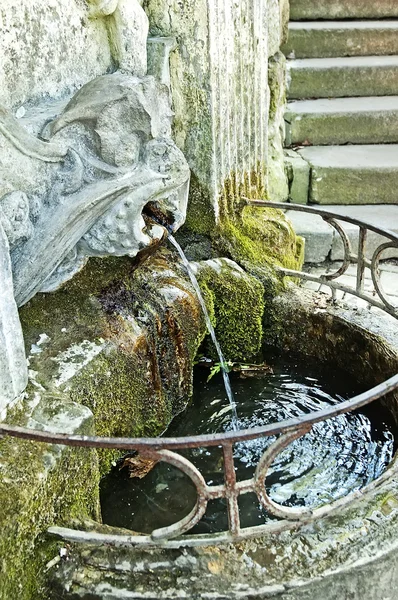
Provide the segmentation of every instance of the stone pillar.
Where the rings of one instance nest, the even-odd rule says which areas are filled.
[[[267,123],[268,119],[267,100],[268,29],[267,16],[267,0],[147,0],[142,3],[149,18],[151,35],[160,36],[175,36],[178,46],[171,56],[171,79],[175,117],[175,139],[187,158],[192,171],[191,207],[186,223],[197,231],[208,232],[219,217],[234,210],[235,200],[240,196],[265,197],[267,189]]]
[[[0,291],[0,421],[3,417],[7,406],[18,396],[22,393],[27,384],[27,365],[24,353],[24,343],[17,308],[14,298],[8,240],[0,221],[0,280],[1,284]]]

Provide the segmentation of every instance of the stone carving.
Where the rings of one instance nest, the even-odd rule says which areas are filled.
[[[82,268],[90,256],[123,255],[135,256],[140,250],[160,243],[166,230],[146,215],[145,207],[149,202],[166,215],[168,222],[176,229],[185,220],[190,172],[183,155],[171,139],[171,113],[167,60],[174,41],[164,40],[165,51],[151,61],[152,73],[158,72],[157,61],[161,63],[162,79],[147,76],[147,52],[148,20],[140,0],[72,0],[66,3],[61,0],[6,0],[0,9],[1,36],[0,47],[0,158],[0,271],[0,414],[10,401],[21,393],[26,385],[27,369],[17,307],[27,303],[38,291],[54,291]],[[63,99],[79,88],[69,102]]]
[[[73,97],[58,117],[47,123],[41,133],[41,139],[31,134],[5,108],[0,108],[0,224],[4,247],[8,242],[13,275],[15,300],[18,306],[23,305],[39,291],[53,291],[82,268],[89,256],[124,255],[135,256],[139,251],[162,240],[166,230],[142,213],[148,202],[156,203],[176,229],[185,219],[189,180],[189,169],[183,155],[171,139],[171,113],[167,88],[150,76],[138,78],[118,72],[99,77],[86,84]],[[14,300],[9,292],[3,303],[12,305],[15,319]],[[1,265],[1,275],[10,277],[9,266]]]
[[[138,78],[118,73],[97,78],[82,87],[56,119],[47,124],[42,133],[44,141],[31,136],[4,108],[1,113],[0,131],[9,151],[0,167],[0,218],[10,244],[16,302],[20,307],[39,291],[55,289],[82,267],[89,256],[122,255],[135,256],[141,249],[163,238],[164,228],[146,220],[142,212],[148,201],[159,202],[177,227],[183,222],[186,209],[189,170],[184,158],[170,138],[170,110],[166,93],[152,77]],[[20,167],[11,169],[13,161]]]

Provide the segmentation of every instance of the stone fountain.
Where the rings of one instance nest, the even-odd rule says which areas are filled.
[[[332,311],[313,317],[313,298],[303,301],[297,289],[280,298],[284,285],[275,269],[300,269],[304,247],[281,210],[253,207],[246,199],[286,200],[289,190],[282,157],[284,89],[284,60],[279,49],[286,33],[288,6],[287,0],[213,0],[5,0],[0,8],[0,272],[2,286],[0,297],[0,417],[13,425],[55,433],[109,436],[157,436],[186,405],[191,392],[193,361],[206,332],[196,295],[178,259],[165,247],[165,228],[153,220],[154,213],[176,232],[185,223],[179,239],[195,267],[210,314],[227,358],[249,361],[265,341],[314,353],[323,351],[320,332],[332,336],[335,348],[343,348],[351,330]],[[6,437],[0,441],[0,599],[49,597],[48,574],[61,596],[114,598],[96,585],[97,567],[107,569],[114,556],[84,550],[94,586],[70,587],[81,566],[77,552],[68,563],[69,541],[62,547],[45,533],[51,525],[73,523],[76,517],[97,535],[108,531],[99,525],[98,479],[121,454],[107,450],[72,449]],[[253,563],[294,553],[284,536],[276,551],[273,542],[219,551],[214,554],[181,552],[166,557],[174,578],[167,597],[175,597],[182,572],[201,580],[207,568],[216,594],[225,583],[218,573],[229,561],[238,576],[234,589],[245,596],[237,566],[243,553],[252,570],[251,590],[264,572]],[[377,364],[377,372],[369,378],[369,386],[389,375],[397,359],[393,344],[378,345],[377,334],[369,334],[368,352]],[[155,564],[162,551],[129,556],[123,564]],[[281,570],[275,567],[266,586],[266,594],[284,593],[288,588],[273,585]],[[359,322],[352,351],[355,355],[366,337]],[[299,322],[305,321],[318,343],[306,343]],[[362,376],[362,361],[356,361],[355,374]],[[336,353],[325,351],[325,360],[334,360]],[[317,571],[309,559],[305,573]],[[387,508],[395,516],[394,499]],[[359,540],[360,527],[352,533]]]

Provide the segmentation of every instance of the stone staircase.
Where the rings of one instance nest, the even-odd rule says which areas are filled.
[[[341,214],[343,206],[350,205],[349,214],[398,232],[398,1],[392,0],[291,0],[291,21],[289,25],[289,39],[283,50],[288,58],[288,105],[285,117],[286,125],[286,146],[294,149],[287,152],[290,169],[290,195],[293,202],[327,205],[332,210],[338,206]],[[291,212],[289,216],[296,225],[297,233],[312,231],[311,219],[317,218],[307,215],[307,222],[303,225],[303,216]],[[387,205],[376,211],[374,205]]]

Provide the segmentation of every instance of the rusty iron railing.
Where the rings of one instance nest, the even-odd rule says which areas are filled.
[[[302,416],[261,427],[215,434],[173,438],[119,438],[58,434],[0,423],[0,434],[52,444],[60,444],[65,446],[124,450],[129,451],[136,450],[144,457],[168,463],[179,469],[190,478],[197,490],[196,504],[188,515],[173,525],[154,530],[150,535],[134,533],[130,535],[115,535],[52,526],[48,531],[66,540],[98,544],[177,547],[229,542],[283,531],[331,514],[382,485],[398,468],[397,460],[377,479],[365,487],[331,503],[317,508],[282,506],[271,499],[265,485],[267,474],[276,457],[292,442],[310,432],[314,424],[363,407],[392,392],[398,392],[398,374],[368,391],[344,402]],[[345,254],[342,266],[336,273],[315,278],[306,273],[281,268],[282,274],[326,283],[332,289],[354,294],[398,319],[398,310],[387,299],[381,288],[378,271],[378,265],[383,251],[388,248],[398,248],[398,235],[356,220],[312,207],[255,201],[247,201],[253,205],[316,213],[333,226],[342,238],[345,250]],[[224,483],[220,485],[208,485],[202,474],[194,464],[176,451],[189,449],[221,447],[223,456]],[[259,460],[253,477],[240,481],[236,480],[234,444],[271,436],[278,436],[267,449]],[[208,502],[220,498],[225,499],[227,505],[229,529],[221,533],[186,535],[201,519],[206,511]],[[238,498],[247,492],[256,494],[260,504],[274,519],[258,526],[242,528]],[[368,229],[388,239],[375,250],[371,262],[365,257],[366,237]],[[354,254],[349,240],[340,223],[345,220],[360,227],[358,254]],[[355,291],[335,281],[353,263],[357,265],[357,276]],[[370,268],[377,297],[369,296],[363,289],[364,272],[366,267]]]
[[[398,234],[354,218],[331,212],[326,209],[305,205],[289,204],[246,199],[246,204],[263,208],[276,208],[291,211],[303,212],[317,215],[324,221],[334,228],[342,241],[343,247],[343,257],[341,266],[334,272],[318,276],[305,272],[281,268],[277,269],[284,275],[296,277],[304,280],[317,282],[328,286],[331,290],[332,296],[335,301],[337,290],[356,296],[364,300],[370,305],[379,308],[398,319],[398,305],[394,306],[388,299],[380,280],[380,261],[387,250],[396,250],[396,256],[398,260]],[[357,252],[353,250],[351,241],[341,222],[346,222],[357,226],[359,230]],[[352,288],[338,281],[347,271],[350,265],[356,265],[356,287]],[[370,232],[379,235],[382,239],[371,253],[371,259],[366,257],[367,242]],[[364,290],[365,274],[365,268],[369,268],[374,288],[373,293],[368,293]]]

